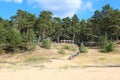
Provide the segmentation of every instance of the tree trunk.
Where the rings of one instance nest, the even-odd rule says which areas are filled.
[[[58,44],[59,42],[59,32],[60,31],[56,30],[57,31],[56,35],[57,33],[56,38]]]
[[[45,37],[45,31],[46,33],[45,28],[43,28],[42,37],[42,41]]]
[[[38,41],[38,45],[40,41],[41,43],[41,35],[39,35]]]
[[[59,43],[59,35],[57,35],[57,43]]]
[[[118,42],[118,36],[116,34],[116,39]]]
[[[73,45],[75,41],[75,33],[73,33]]]

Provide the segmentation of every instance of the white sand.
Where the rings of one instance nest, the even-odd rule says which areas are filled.
[[[42,69],[42,70],[35,68],[32,69],[24,70],[11,71],[13,70],[4,70],[0,71],[0,80],[120,80],[120,68],[78,68],[62,69]]]

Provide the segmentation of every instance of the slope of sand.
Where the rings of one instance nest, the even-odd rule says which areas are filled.
[[[87,64],[92,62],[92,65],[95,61],[95,64],[99,63],[103,63],[105,60],[105,63],[113,62],[118,64],[120,63],[120,54],[101,54],[96,50],[90,49],[88,53],[86,54],[81,54],[81,55],[76,57],[71,60],[65,60],[68,58],[69,54],[66,55],[61,57],[57,56],[57,59],[55,54],[51,57],[50,58],[50,62],[40,63],[36,63],[28,65],[22,65],[24,66],[20,65],[11,66],[15,69],[8,69],[4,68],[0,69],[0,80],[120,80],[120,67],[84,67],[77,67],[75,66],[80,66],[81,63],[82,65],[87,63]],[[45,53],[45,56],[47,53],[47,56],[48,56],[52,54],[53,50],[50,52],[51,51],[44,50],[44,51],[41,49],[39,49],[35,51],[34,54],[30,54],[29,55],[33,57],[33,55],[35,56],[35,55],[37,56],[42,53]],[[6,61],[15,61],[16,57],[16,56],[9,58],[4,58],[9,60]],[[21,55],[21,57],[18,55],[17,55],[18,60],[24,57],[29,56],[27,55]],[[114,61],[112,59],[116,59]],[[4,60],[3,62],[5,62]],[[48,53],[49,52],[49,55]],[[110,62],[107,62],[108,61]]]

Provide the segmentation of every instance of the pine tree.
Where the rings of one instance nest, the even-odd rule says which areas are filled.
[[[40,14],[38,18],[37,25],[37,26],[39,30],[39,34],[37,35],[39,35],[39,39],[40,39],[41,37],[42,39],[42,40],[47,37],[49,37],[50,34],[51,36],[52,23],[52,12],[48,11],[44,11],[44,9],[41,13],[40,11]],[[39,41],[40,41],[40,40],[37,40]]]
[[[58,17],[54,17],[53,20],[54,31],[55,29],[54,33],[56,34],[54,34],[58,43],[59,43],[60,34],[62,33],[62,22],[60,18]]]
[[[80,27],[79,20],[76,14],[72,17],[72,19],[71,30],[73,37],[74,38],[72,38],[75,43],[76,36],[77,37],[79,37],[75,35],[79,34],[80,30]]]

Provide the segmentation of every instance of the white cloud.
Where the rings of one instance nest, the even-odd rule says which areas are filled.
[[[22,0],[12,0],[17,3],[22,3],[24,1]]]
[[[82,3],[83,7],[82,9],[83,11],[88,10],[89,10],[93,11],[92,4],[91,2],[85,2],[87,3]]]
[[[35,5],[37,5],[37,7],[43,9],[44,10],[48,10],[52,11],[54,15],[62,17],[70,16],[70,17],[74,15],[72,14],[75,14],[80,8],[82,1],[83,0],[28,0],[28,2],[34,6]]]
[[[0,1],[9,2],[21,3],[24,1],[22,0],[0,0]]]
[[[48,10],[52,11],[55,16],[63,17],[67,17],[67,16],[71,17],[76,13],[78,12],[76,11],[83,11],[88,10],[93,11],[92,7],[92,3],[90,2],[86,2],[82,0],[27,0],[28,3],[34,6],[37,6],[33,9],[39,8],[44,10]]]
[[[31,9],[38,9],[38,7],[41,11],[41,9],[45,10],[49,10],[52,11],[55,16],[63,17],[67,17],[67,16],[71,17],[72,16],[76,13],[78,12],[76,11],[84,11],[88,10],[93,11],[92,4],[91,2],[86,2],[82,0],[26,0],[28,3],[32,5]],[[21,3],[24,1],[22,0],[0,0],[1,1],[10,2]]]

